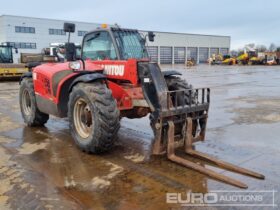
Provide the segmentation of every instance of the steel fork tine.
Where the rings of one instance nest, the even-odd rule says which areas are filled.
[[[190,155],[213,163],[217,165],[218,166],[231,171],[246,175],[256,178],[260,179],[264,179],[266,177],[263,175],[244,168],[226,162],[210,156],[206,154],[192,149],[193,138],[192,133],[192,120],[189,116],[187,119],[187,129],[185,143],[185,152]]]
[[[168,137],[167,150],[167,155],[170,160],[186,167],[189,168],[193,169],[201,173],[213,178],[232,185],[235,186],[245,189],[249,187],[245,184],[241,182],[226,176],[218,173],[214,171],[201,166],[197,164],[177,156],[176,156],[175,152],[174,143],[174,124],[172,121],[168,121],[168,134],[167,139]]]

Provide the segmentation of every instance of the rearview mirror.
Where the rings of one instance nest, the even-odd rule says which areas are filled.
[[[15,53],[18,54],[18,48],[15,48]]]
[[[149,31],[148,34],[148,38],[150,42],[154,42],[154,40],[155,34],[153,32]]]
[[[75,24],[71,23],[64,23],[64,32],[68,32],[71,33],[75,32]]]
[[[65,55],[67,61],[72,61],[76,60],[76,48],[74,43],[65,43],[65,53],[66,57]]]

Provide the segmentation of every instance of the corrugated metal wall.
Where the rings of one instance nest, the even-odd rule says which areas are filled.
[[[220,48],[196,47],[179,47],[163,46],[159,47],[155,46],[149,46],[147,47],[151,61],[158,62],[162,64],[172,64],[172,60],[175,64],[184,64],[186,61],[186,59],[194,59],[195,61],[199,61],[199,63],[203,63],[207,62],[208,58],[214,54],[216,55],[220,54],[225,55],[229,53],[229,48]],[[173,54],[172,49],[174,49],[174,59],[172,58]]]
[[[214,55],[212,54],[218,55],[219,53],[219,48],[210,48],[210,56]]]
[[[200,47],[199,50],[199,63],[206,63],[209,57],[208,52],[209,54],[209,48],[204,47]]]
[[[147,48],[151,61],[156,62],[158,62],[158,47],[156,46],[148,46]]]
[[[221,48],[220,50],[220,54],[225,55],[229,54],[229,49],[227,48]]]
[[[220,54],[225,55],[229,53],[229,49],[227,48],[215,48],[199,47],[201,48],[195,47],[180,47],[162,46],[161,47],[155,46],[148,46],[147,48],[151,61],[155,62],[159,62],[162,64],[172,64],[172,60],[175,64],[184,64],[186,61],[186,59],[194,59],[195,61],[199,61],[199,63],[203,63],[207,62],[208,58],[214,54],[216,55]],[[174,49],[174,53],[173,55],[172,49]],[[174,56],[174,59],[171,57]]]
[[[195,59],[193,60],[197,61],[197,57],[198,49],[197,47],[187,47],[187,59]]]
[[[172,64],[172,47],[160,47],[160,63],[163,64]]]
[[[184,64],[185,62],[186,56],[185,47],[174,47],[174,63],[177,64]]]

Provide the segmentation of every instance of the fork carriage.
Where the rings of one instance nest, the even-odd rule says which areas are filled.
[[[153,154],[158,155],[166,153],[169,160],[170,160],[186,167],[192,169],[216,179],[241,188],[248,188],[247,185],[239,181],[206,168],[196,163],[190,161],[181,157],[177,156],[175,152],[177,148],[182,147],[187,155],[210,162],[215,165],[222,168],[245,175],[260,179],[264,179],[263,175],[218,159],[201,152],[194,150],[193,143],[205,140],[206,127],[210,102],[210,88],[201,88],[199,89],[190,89],[175,91],[166,91],[161,96],[162,100],[166,100],[166,103],[162,103],[162,109],[159,113],[158,121],[155,124],[155,138],[153,146]],[[189,97],[189,104],[178,104],[178,99],[182,94]],[[184,123],[181,127],[181,135],[175,135],[176,123]]]

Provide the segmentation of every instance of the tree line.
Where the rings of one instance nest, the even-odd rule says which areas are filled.
[[[257,44],[252,43],[245,45],[253,49],[254,49],[258,52],[280,52],[280,46],[275,45],[277,44],[272,43],[268,46],[261,44],[255,45]],[[238,54],[244,51],[244,48],[241,48],[237,50],[232,50],[231,53],[236,54]]]

